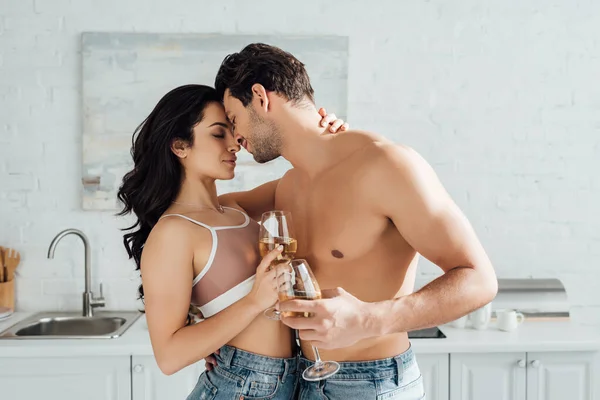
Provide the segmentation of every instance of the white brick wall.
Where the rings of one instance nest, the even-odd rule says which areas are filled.
[[[576,318],[600,320],[600,212],[600,185],[596,175],[600,169],[600,88],[595,82],[600,68],[600,5],[592,0],[487,1],[467,0],[450,3],[437,0],[415,2],[307,0],[303,2],[257,1],[182,1],[0,0],[0,243],[16,247],[24,254],[17,285],[18,309],[80,308],[80,293],[83,289],[83,247],[76,237],[64,238],[53,261],[45,258],[52,236],[68,226],[83,229],[91,239],[94,289],[103,280],[109,308],[134,308],[137,282],[132,263],[127,260],[118,229],[127,225],[109,213],[80,211],[81,144],[80,67],[79,39],[81,31],[197,32],[292,34],[336,33],[350,36],[349,121],[356,128],[372,129],[416,148],[433,164],[448,189],[472,221],[502,277],[561,277],[567,286]],[[434,267],[423,262],[422,274],[436,274]]]

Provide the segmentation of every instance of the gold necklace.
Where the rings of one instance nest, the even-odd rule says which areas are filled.
[[[211,207],[198,205],[196,204],[185,203],[174,201],[172,201],[172,203],[181,205],[194,207],[204,209],[209,209],[215,211],[217,211],[222,214],[225,212],[224,208],[219,204],[216,209]]]

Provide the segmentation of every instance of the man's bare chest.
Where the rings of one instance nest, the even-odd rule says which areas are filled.
[[[369,197],[361,193],[358,185],[354,185],[350,182],[338,182],[329,180],[313,185],[296,182],[289,182],[278,190],[275,203],[276,209],[291,211],[298,247],[297,258],[307,258],[320,263],[341,262],[348,262],[364,256],[373,248],[386,228],[388,221],[384,218],[376,214],[369,202]]]

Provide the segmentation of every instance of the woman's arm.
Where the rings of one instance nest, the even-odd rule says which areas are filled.
[[[159,367],[164,374],[170,375],[206,357],[227,343],[245,329],[262,311],[275,303],[277,299],[275,279],[275,270],[265,272],[268,264],[279,255],[280,250],[275,250],[266,256],[257,268],[256,281],[252,290],[248,295],[216,315],[194,325],[186,326],[192,288],[193,277],[194,241],[198,240],[197,232],[191,235],[185,221],[167,219],[159,222],[149,237],[142,255],[142,271],[146,317],[154,354]],[[212,238],[208,229],[201,240],[206,240],[209,252]],[[197,253],[195,257],[208,259],[208,252],[205,256]]]

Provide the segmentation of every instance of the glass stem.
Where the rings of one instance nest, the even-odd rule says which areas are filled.
[[[315,365],[320,365],[322,363],[319,352],[317,348],[318,347],[312,346],[313,351],[315,356]]]

